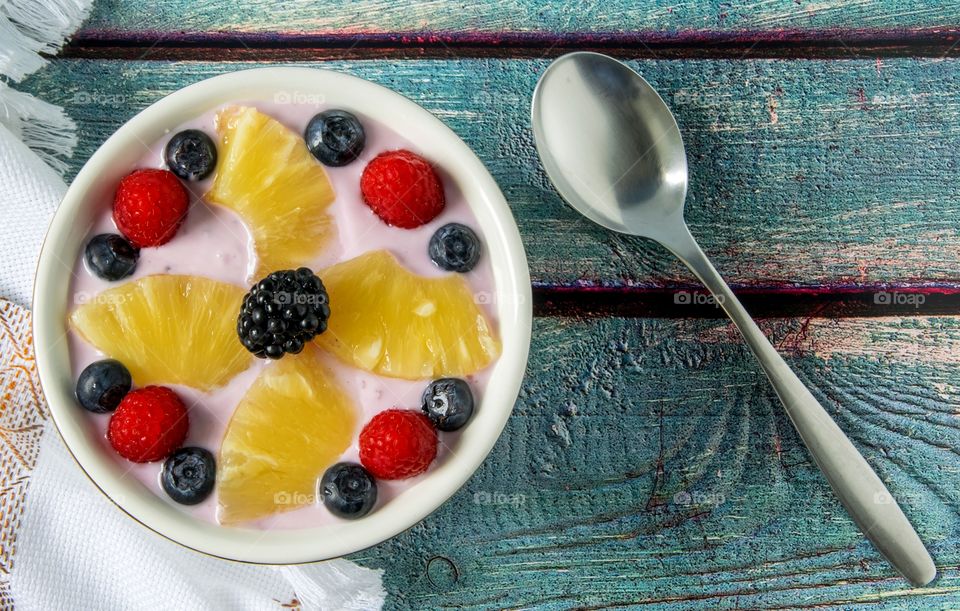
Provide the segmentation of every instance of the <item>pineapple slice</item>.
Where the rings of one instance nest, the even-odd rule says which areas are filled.
[[[435,278],[421,277],[404,268],[389,251],[370,252],[327,269],[320,274],[330,296],[331,312],[327,331],[316,338],[317,342],[344,362],[383,376],[412,379],[467,375],[485,368],[500,354],[500,345],[465,280],[457,275]]]
[[[317,482],[327,467],[334,463],[352,441],[358,419],[356,408],[318,358],[316,347],[309,346],[299,355],[290,355],[268,365],[255,381],[235,411],[222,441],[218,466],[219,520],[226,525],[261,518],[274,513],[291,510],[315,501]]]
[[[250,366],[253,357],[239,341],[236,330],[236,316],[245,292],[239,287],[206,278],[177,275],[152,275],[102,292],[72,312],[69,318],[70,325],[88,342],[110,357],[124,363],[137,386],[168,383],[185,385],[207,391],[222,385]]]
[[[261,278],[274,271],[302,266],[315,257],[334,234],[335,228],[326,210],[335,198],[334,191],[322,166],[309,152],[303,139],[274,119],[250,107],[232,107],[221,111],[217,118],[217,128],[221,138],[216,176],[212,188],[206,197],[209,202],[229,208],[239,214],[251,232],[257,261],[256,278]]]

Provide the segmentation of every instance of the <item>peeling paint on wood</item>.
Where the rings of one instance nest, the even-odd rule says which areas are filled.
[[[952,608],[960,601],[960,455],[959,318],[781,321],[766,326],[779,345],[801,332],[807,337],[788,360],[899,498],[932,552],[942,577],[928,588],[910,589],[860,535],[815,468],[755,361],[722,321],[538,319],[527,376],[516,410],[492,455],[456,497],[425,522],[386,544],[352,557],[366,566],[384,567],[391,604],[399,608],[545,608],[647,606],[670,609],[783,608],[813,607]],[[428,580],[427,563],[438,556],[456,566],[457,581],[438,585]]]
[[[71,174],[120,123],[169,92],[217,73],[271,63],[214,60],[263,56],[352,73],[392,87],[433,111],[471,145],[498,180],[518,220],[539,296],[604,295],[617,302],[690,289],[691,277],[659,247],[599,230],[562,205],[535,159],[527,116],[530,94],[551,53],[582,47],[616,48],[629,58],[719,53],[737,61],[633,61],[676,111],[692,165],[687,219],[720,270],[778,317],[789,300],[811,299],[808,312],[823,314],[829,302],[843,305],[832,316],[865,313],[849,307],[885,289],[930,298],[929,307],[954,312],[960,281],[960,193],[954,183],[960,128],[960,63],[947,57],[958,33],[960,4],[915,0],[826,0],[539,2],[508,0],[452,5],[437,1],[195,2],[142,6],[127,0],[102,0],[69,53],[114,56],[127,61],[58,59],[22,86],[65,109],[80,124],[80,143]],[[894,492],[935,556],[941,578],[927,588],[909,589],[857,531],[813,465],[759,368],[728,322],[691,310],[672,313],[678,319],[649,318],[650,310],[602,311],[584,319],[583,300],[539,312],[527,375],[515,412],[491,456],[452,501],[401,536],[351,557],[365,566],[384,568],[390,608],[865,608],[955,608],[960,602],[960,316],[926,316],[922,309],[870,308],[882,318],[768,318],[760,324]],[[868,55],[861,61],[763,61],[744,59],[756,47],[759,54]],[[378,44],[400,46],[415,54],[451,46],[450,59],[387,60]],[[457,46],[471,44],[526,58],[462,58]],[[157,56],[203,61],[134,61],[157,50]],[[936,56],[936,60],[890,59],[896,54]],[[348,52],[370,61],[343,61]],[[302,61],[323,56],[342,61]]]
[[[349,2],[322,0],[277,3],[273,0],[249,0],[235,4],[210,0],[158,3],[145,7],[133,0],[100,0],[85,28],[129,31],[188,32],[279,32],[288,33],[319,32],[409,32],[411,36],[433,32],[607,32],[699,30],[773,30],[787,28],[824,29],[841,27],[884,28],[956,27],[960,22],[960,7],[953,3],[918,0],[813,0],[756,0],[738,3],[721,0],[686,2],[675,0],[576,2],[521,0],[494,0],[460,3],[453,10],[448,3],[429,0],[398,2],[391,0],[356,0]]]

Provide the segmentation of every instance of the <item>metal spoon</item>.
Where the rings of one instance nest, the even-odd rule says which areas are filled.
[[[808,450],[854,521],[892,565],[914,585],[926,585],[937,575],[930,555],[889,491],[855,447],[774,349],[701,250],[683,220],[683,207],[689,179],[685,151],[678,125],[664,101],[642,77],[623,63],[601,54],[580,52],[563,56],[551,64],[540,79],[533,96],[532,123],[538,152],[547,173],[563,198],[582,215],[611,230],[656,240],[676,255],[703,282],[736,325],[765,372]]]

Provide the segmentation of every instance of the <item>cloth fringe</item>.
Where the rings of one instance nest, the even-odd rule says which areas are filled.
[[[7,17],[0,12],[0,66],[0,72],[16,82],[43,66],[47,62],[40,55],[43,44],[21,32]]]
[[[59,50],[67,37],[74,32],[88,15],[92,3],[88,0],[0,0],[0,42],[0,72],[16,82],[47,63],[39,54],[52,54]]]
[[[0,81],[0,123],[18,138],[58,173],[62,175],[67,169],[65,158],[70,158],[77,143],[74,121],[68,117],[62,108],[38,99],[29,94],[16,91]]]
[[[0,123],[21,140],[45,162],[61,174],[68,168],[64,159],[70,157],[77,142],[74,123],[61,108],[10,88],[7,82],[18,82],[47,63],[42,54],[57,53],[69,35],[73,33],[88,15],[92,2],[88,0],[0,0],[0,74],[5,78],[0,80]]]
[[[386,597],[386,592],[382,584],[383,570],[365,568],[344,559],[335,559],[309,565],[309,574],[302,568],[295,565],[276,568],[289,582],[293,588],[300,606],[306,610],[368,611],[382,608]]]

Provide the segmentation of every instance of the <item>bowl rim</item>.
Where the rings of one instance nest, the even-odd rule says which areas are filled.
[[[467,482],[495,445],[514,407],[525,372],[532,329],[532,294],[526,257],[516,222],[498,185],[474,152],[441,120],[410,99],[383,86],[351,75],[322,69],[283,66],[249,69],[218,75],[181,88],[143,109],[113,133],[90,157],[70,184],[47,230],[38,261],[33,294],[33,339],[40,384],[57,430],[72,457],[91,482],[119,508],[137,522],[179,545],[219,558],[258,564],[292,564],[321,561],[359,551],[380,543],[414,526],[442,505]],[[61,271],[77,258],[85,231],[75,220],[92,205],[88,195],[103,173],[135,143],[158,141],[167,129],[230,102],[276,100],[280,92],[319,96],[325,100],[344,100],[344,105],[390,126],[401,135],[413,141],[457,183],[482,228],[495,277],[495,304],[503,349],[493,368],[477,413],[461,437],[456,450],[424,478],[370,515],[355,521],[337,521],[315,528],[265,530],[214,525],[189,515],[136,481],[116,474],[117,461],[92,443],[88,417],[76,406],[66,338],[66,317],[70,282],[64,282]]]

